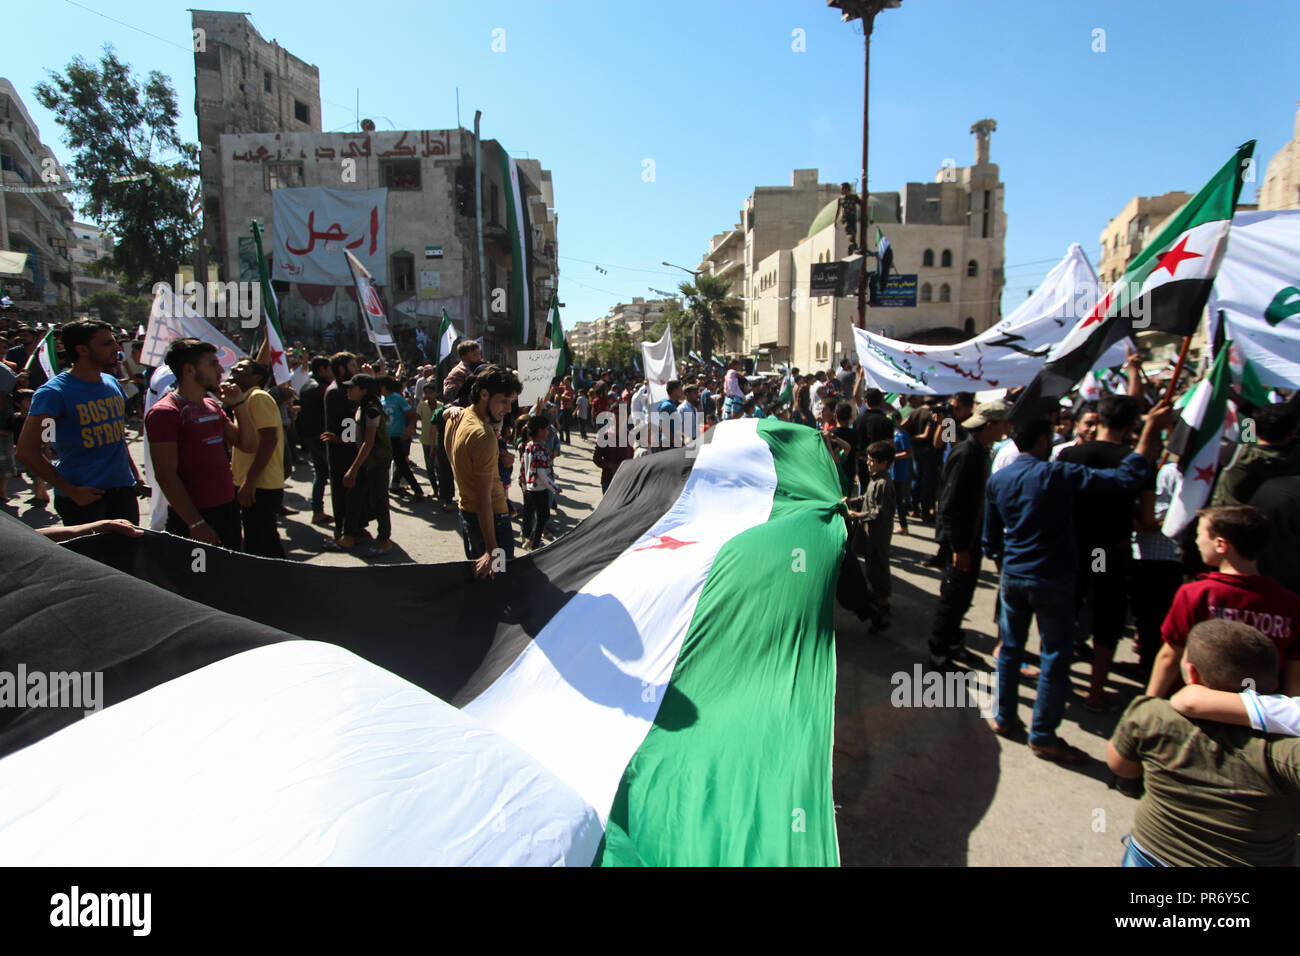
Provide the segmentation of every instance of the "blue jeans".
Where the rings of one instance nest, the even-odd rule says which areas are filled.
[[[1130,834],[1123,839],[1126,846],[1126,852],[1121,867],[1162,867],[1166,865],[1157,860],[1139,846]]]
[[[1073,654],[1075,574],[1048,579],[1025,577],[1004,573],[1001,580],[999,615],[999,633],[1002,644],[998,659],[998,689],[997,722],[1006,728],[1018,725],[1017,708],[1019,676],[1031,620],[1037,617],[1041,643],[1041,666],[1029,737],[1031,745],[1045,746],[1054,743],[1069,689],[1069,670]]]
[[[477,515],[458,509],[458,516],[467,558],[472,561],[478,559],[486,549]],[[497,546],[502,549],[508,562],[514,559],[514,529],[508,514],[493,514],[493,525]]]

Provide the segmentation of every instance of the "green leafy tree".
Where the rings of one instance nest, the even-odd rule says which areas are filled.
[[[119,275],[128,291],[144,291],[156,281],[170,279],[181,262],[188,259],[199,224],[192,212],[198,193],[198,146],[183,142],[177,131],[177,97],[168,77],[152,70],[143,83],[137,81],[129,67],[118,59],[111,46],[106,46],[97,66],[77,55],[61,73],[50,72],[49,80],[35,86],[37,101],[53,112],[64,133],[63,140],[74,154],[68,170],[81,185],[82,212],[114,235],[116,242],[107,268]],[[148,178],[129,182],[112,182],[119,177],[142,174]]]
[[[633,345],[626,329],[622,326],[615,326],[611,333],[608,345],[608,365],[617,368],[628,368],[632,367]]]
[[[115,326],[133,331],[139,325],[146,324],[152,300],[146,296],[126,296],[116,289],[104,289],[84,298],[79,302],[82,309],[96,312],[101,320]]]
[[[742,310],[739,301],[730,296],[730,282],[703,272],[693,282],[682,282],[678,289],[688,298],[684,317],[693,333],[697,336],[701,353],[706,360],[712,357],[715,345],[725,343],[727,334],[742,329]]]

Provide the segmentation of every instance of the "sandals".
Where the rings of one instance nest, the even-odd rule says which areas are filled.
[[[354,544],[346,547],[341,545],[337,539],[327,539],[324,544],[324,549],[328,551],[339,552],[347,552],[357,545]]]
[[[362,552],[361,556],[367,558],[372,558],[388,556],[392,553],[393,548],[391,542],[387,548],[382,548],[376,544],[369,547],[366,551]]]

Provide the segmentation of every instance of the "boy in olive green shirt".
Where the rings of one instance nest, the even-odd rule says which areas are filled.
[[[1249,728],[1185,717],[1166,699],[1139,696],[1126,710],[1107,748],[1107,763],[1117,776],[1129,778],[1144,776],[1145,792],[1137,810],[1124,866],[1291,866],[1297,828],[1300,823],[1300,738],[1276,739]],[[1277,684],[1278,653],[1274,642],[1249,625],[1218,618],[1200,622],[1190,630],[1182,666],[1185,683],[1234,692],[1246,686],[1270,694]]]

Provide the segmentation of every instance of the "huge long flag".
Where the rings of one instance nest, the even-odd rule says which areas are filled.
[[[835,671],[832,606],[846,537],[834,464],[814,430],[772,419],[723,422],[694,444],[624,464],[595,513],[557,543],[516,560],[492,581],[469,582],[464,563],[353,568],[298,564],[206,547],[203,573],[194,572],[193,542],[167,535],[86,537],[60,548],[0,514],[0,549],[15,559],[0,564],[0,654],[37,672],[103,673],[102,712],[82,721],[83,710],[32,703],[8,708],[0,732],[0,857],[10,864],[367,864],[834,865],[838,859],[831,781]],[[111,596],[145,619],[170,621],[165,633],[120,628],[78,612]],[[367,601],[282,602],[284,594],[367,594]],[[258,589],[231,589],[229,580],[258,580]]]
[[[1172,215],[1084,319],[1075,326],[1013,407],[1010,418],[1021,423],[1046,414],[1094,366],[1098,356],[1136,330],[1156,330],[1183,336],[1191,335],[1199,322],[1227,244],[1230,224],[1255,144],[1253,140],[1241,145],[1234,155],[1182,208]]]
[[[511,253],[509,305],[515,344],[524,345],[531,341],[532,323],[531,300],[531,233],[527,208],[527,191],[517,162],[501,148],[501,176],[504,184],[506,228],[509,236]]]

